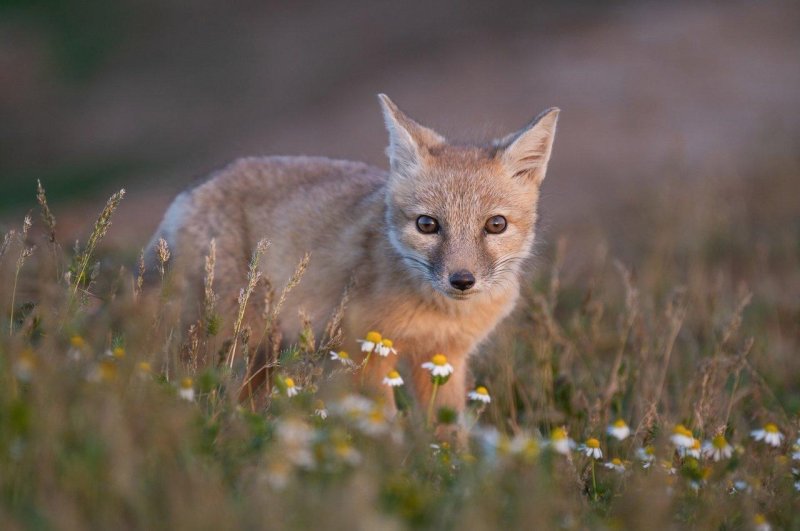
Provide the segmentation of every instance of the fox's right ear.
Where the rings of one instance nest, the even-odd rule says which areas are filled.
[[[384,94],[379,94],[378,98],[382,107],[386,127],[389,134],[389,143],[386,152],[390,162],[390,168],[394,173],[405,174],[411,174],[421,165],[428,148],[445,142],[445,138],[432,130],[419,124],[407,116]]]

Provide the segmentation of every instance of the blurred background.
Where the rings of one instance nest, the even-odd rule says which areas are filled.
[[[121,186],[129,190],[109,235],[110,243],[139,249],[145,242],[174,194],[195,179],[242,155],[307,154],[361,160],[384,167],[385,135],[375,94],[386,91],[409,115],[453,139],[480,140],[515,130],[544,108],[557,105],[563,110],[552,165],[544,188],[545,236],[571,232],[586,235],[599,226],[623,240],[631,219],[621,214],[644,195],[658,193],[663,183],[749,173],[769,158],[794,156],[800,138],[800,5],[797,1],[667,2],[516,2],[406,1],[296,2],[181,0],[82,0],[2,0],[0,12],[0,227],[20,224],[22,214],[35,207],[35,181],[41,178],[59,220],[62,241],[85,235],[106,197]]]

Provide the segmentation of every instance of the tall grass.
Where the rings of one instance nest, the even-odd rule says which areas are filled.
[[[790,165],[752,176],[661,188],[607,224],[605,239],[585,239],[581,227],[563,234],[542,253],[536,274],[524,288],[524,302],[473,361],[474,380],[489,389],[491,404],[473,402],[464,421],[470,432],[466,446],[437,440],[426,423],[425,405],[409,405],[400,387],[401,414],[389,419],[378,401],[358,393],[349,369],[325,358],[338,341],[347,299],[320,339],[306,321],[300,338],[281,338],[276,325],[285,294],[301,280],[309,258],[303,260],[289,286],[272,286],[257,270],[266,242],[255,251],[236,315],[217,315],[214,288],[215,244],[208,249],[204,302],[194,323],[180,323],[180,302],[170,288],[169,248],[158,249],[161,288],[145,289],[143,258],[128,272],[100,247],[122,193],[112,196],[85,244],[68,257],[55,238],[55,219],[40,185],[38,192],[44,223],[7,232],[0,245],[0,305],[7,320],[0,336],[0,528],[115,528],[526,528],[702,528],[747,529],[770,524],[775,528],[800,528],[800,449],[794,449],[800,410],[800,218],[797,207],[799,169]],[[732,454],[716,462],[710,454],[676,449],[672,436],[679,423],[700,443],[722,436],[731,446]],[[258,283],[267,284],[266,328],[254,337],[242,317]],[[245,392],[263,363],[267,393],[258,402]],[[784,438],[774,447],[750,435],[773,422]],[[595,438],[604,458],[592,459],[579,444]],[[621,441],[606,430],[618,420],[631,430]],[[452,422],[452,415],[440,410],[437,422]]]

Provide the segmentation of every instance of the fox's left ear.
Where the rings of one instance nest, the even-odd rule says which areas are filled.
[[[560,109],[554,107],[542,112],[523,129],[495,142],[495,146],[502,151],[501,160],[508,169],[511,175],[529,180],[538,186],[544,179],[551,153]]]

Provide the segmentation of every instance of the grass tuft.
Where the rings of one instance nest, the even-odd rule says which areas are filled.
[[[125,191],[112,195],[83,247],[70,259],[56,240],[55,221],[40,183],[37,190],[42,226],[27,216],[21,230],[7,231],[0,243],[0,344],[0,528],[418,528],[427,529],[564,528],[800,528],[800,482],[800,357],[800,229],[796,208],[797,172],[777,167],[755,177],[665,188],[630,207],[619,221],[606,220],[609,240],[585,238],[585,227],[568,230],[543,251],[539,271],[524,286],[521,305],[471,363],[476,385],[463,415],[410,402],[402,383],[391,377],[403,406],[398,416],[388,416],[379,397],[358,394],[352,376],[363,368],[336,351],[350,291],[325,327],[314,327],[307,315],[281,315],[285,298],[301,282],[311,257],[303,257],[288,285],[278,292],[258,268],[268,244],[262,240],[254,250],[234,314],[221,316],[215,286],[216,243],[212,241],[205,259],[204,297],[191,320],[172,289],[171,251],[164,240],[154,250],[162,289],[146,289],[144,254],[129,272],[99,246]],[[264,287],[264,330],[250,330],[247,313],[259,310]],[[299,337],[281,337],[279,322],[298,318]],[[462,439],[442,440],[434,435],[453,432],[458,422],[467,428]],[[264,400],[254,399],[255,376],[263,378]],[[630,219],[648,220],[631,228]]]

